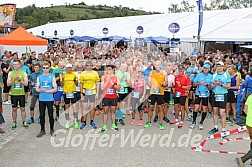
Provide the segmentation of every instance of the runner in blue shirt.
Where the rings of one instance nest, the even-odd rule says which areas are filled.
[[[30,75],[30,79],[29,80],[32,92],[32,95],[30,107],[30,115],[32,117],[28,120],[28,124],[30,124],[34,123],[34,109],[39,96],[39,95],[36,91],[36,87],[37,77],[41,75],[43,73],[39,72],[40,69],[40,65],[39,64],[35,64],[34,67],[35,72]],[[39,119],[38,117],[38,122],[40,122]]]
[[[200,108],[200,103],[202,103],[203,108],[203,112],[201,116],[201,122],[200,120],[199,130],[203,130],[203,123],[206,117],[208,108],[208,105],[210,93],[209,89],[212,81],[212,76],[213,75],[209,74],[210,69],[210,65],[209,64],[205,64],[203,67],[203,72],[199,73],[194,80],[194,86],[196,86],[197,87],[195,95],[195,111],[193,111],[193,121],[191,127],[190,125],[191,130],[195,128],[197,115]]]
[[[55,137],[56,136],[54,132],[54,123],[53,110],[53,106],[54,102],[53,93],[57,91],[57,87],[56,80],[49,72],[50,71],[50,67],[48,62],[45,62],[42,68],[44,73],[37,78],[36,86],[36,90],[39,94],[39,102],[40,120],[41,130],[37,137],[41,137],[46,134],[45,129],[45,113],[47,107],[48,112],[50,127],[50,132],[51,136]]]
[[[228,90],[230,87],[231,80],[229,75],[224,71],[224,63],[222,62],[217,62],[217,73],[213,74],[213,78],[212,81],[211,86],[213,93],[212,97],[211,98],[212,107],[214,108],[213,120],[214,122],[214,128],[208,133],[213,134],[217,132],[218,132],[218,113],[220,109],[221,122],[222,124],[222,132],[225,132],[226,130],[226,110],[227,98]]]

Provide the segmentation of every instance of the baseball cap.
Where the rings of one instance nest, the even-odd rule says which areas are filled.
[[[185,65],[181,64],[177,67],[179,68],[183,68],[184,70],[184,66]]]
[[[204,64],[203,68],[205,68],[210,69],[210,65],[208,64]]]
[[[71,67],[72,69],[72,64],[66,64],[66,68],[70,68]]]
[[[217,66],[218,65],[224,66],[224,63],[222,62],[217,62]]]

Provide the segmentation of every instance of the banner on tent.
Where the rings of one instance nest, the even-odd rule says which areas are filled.
[[[0,6],[0,26],[12,27],[14,24],[16,9],[16,4],[3,4],[1,5]]]

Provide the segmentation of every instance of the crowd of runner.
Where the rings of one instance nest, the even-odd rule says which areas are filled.
[[[208,133],[226,132],[226,123],[236,123],[236,109],[237,95],[240,88],[247,88],[247,95],[252,94],[252,66],[249,54],[216,51],[203,54],[195,50],[189,57],[184,54],[176,55],[161,51],[150,52],[144,49],[126,48],[111,48],[106,50],[99,47],[83,48],[79,46],[71,47],[57,45],[57,47],[48,47],[47,53],[39,53],[33,52],[20,55],[6,51],[1,60],[2,79],[0,81],[2,104],[6,105],[12,105],[13,129],[17,128],[17,110],[20,109],[24,128],[28,128],[29,124],[35,123],[35,107],[38,100],[39,106],[39,121],[41,129],[37,137],[41,137],[46,134],[45,127],[45,112],[48,112],[50,127],[50,135],[55,136],[54,123],[59,120],[60,113],[64,113],[66,121],[65,129],[70,129],[70,114],[74,115],[74,129],[84,129],[88,124],[96,130],[95,117],[99,113],[103,115],[103,125],[100,132],[105,132],[108,128],[108,113],[111,112],[111,129],[118,131],[118,124],[136,124],[145,128],[151,127],[152,122],[158,122],[160,131],[164,129],[164,122],[182,128],[185,120],[192,121],[190,128],[194,129],[197,125],[199,130],[203,130],[205,118],[213,118],[213,128]],[[168,118],[169,106],[174,104],[173,118]],[[26,115],[25,107],[30,98],[30,115]],[[130,114],[131,122],[125,122],[123,117]],[[2,105],[0,107],[0,123],[4,122],[2,115]],[[147,120],[143,120],[143,112],[148,114]],[[218,126],[219,117],[221,121],[221,130]],[[197,117],[201,116],[198,126]],[[83,117],[78,118],[79,111]],[[0,133],[4,133],[4,129],[0,129]]]

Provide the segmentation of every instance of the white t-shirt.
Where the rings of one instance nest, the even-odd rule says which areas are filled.
[[[175,76],[171,74],[169,74],[168,77],[168,87],[170,87],[174,81],[175,80]],[[165,89],[165,91],[171,92],[171,88],[167,88],[169,89]]]

